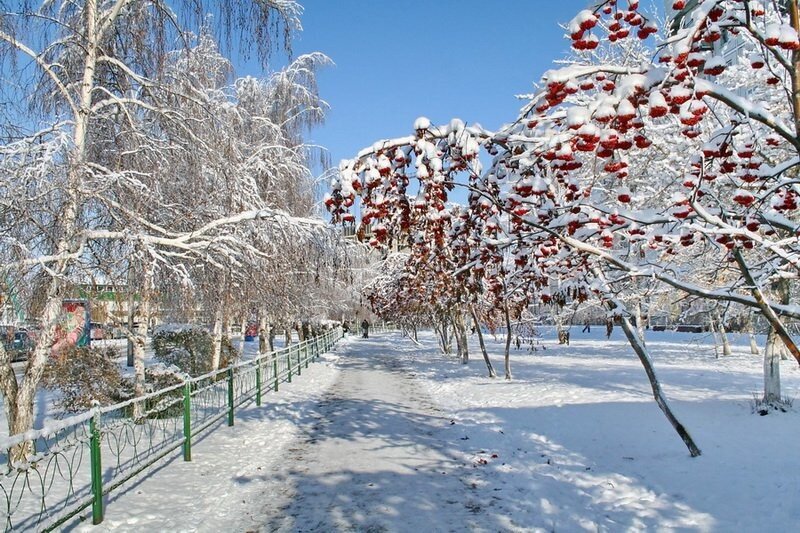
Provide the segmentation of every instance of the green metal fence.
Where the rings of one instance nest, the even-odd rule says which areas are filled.
[[[290,382],[344,335],[340,327],[308,340],[205,375],[189,379],[183,383],[120,404],[94,409],[86,413],[53,423],[47,427],[0,440],[0,461],[8,465],[7,471],[0,479],[0,517],[6,530],[51,530],[91,508],[93,524],[102,523],[104,510],[103,501],[108,494],[162,459],[182,454],[185,461],[192,460],[192,442],[201,433],[219,426],[224,419],[229,427],[234,425],[236,408],[251,401],[260,406],[265,393],[278,390],[281,383]],[[24,463],[9,464],[9,450],[23,442],[33,442],[35,453]]]

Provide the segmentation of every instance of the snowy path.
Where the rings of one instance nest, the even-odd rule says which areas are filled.
[[[268,394],[261,409],[251,405],[238,411],[234,428],[219,427],[194,445],[192,463],[177,460],[110,497],[103,525],[76,524],[74,529],[88,533],[107,531],[365,532],[532,531],[635,531],[750,532],[800,530],[800,460],[787,446],[800,432],[800,414],[796,405],[787,413],[758,416],[751,412],[752,395],[761,385],[761,359],[750,355],[745,337],[734,337],[734,355],[717,359],[706,335],[651,332],[648,342],[673,407],[703,448],[703,456],[692,460],[655,405],[640,365],[617,331],[609,341],[602,333],[573,332],[571,346],[557,345],[554,332],[545,328],[534,353],[519,349],[512,354],[514,381],[487,379],[481,360],[465,365],[439,354],[433,334],[422,331],[419,346],[393,333],[373,339],[348,338],[277,394]],[[794,361],[782,362],[784,394],[796,399],[800,390],[800,371]],[[487,338],[494,361],[499,364],[503,338]]]
[[[397,354],[384,339],[355,340],[339,363],[340,372],[336,381],[320,403],[301,439],[291,447],[288,461],[267,485],[265,515],[269,517],[259,529],[269,531],[459,531],[481,529],[481,509],[468,479],[472,467],[447,452],[458,437],[451,420],[443,415],[416,381],[400,367]]]

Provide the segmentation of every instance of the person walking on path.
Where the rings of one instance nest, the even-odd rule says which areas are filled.
[[[366,318],[361,322],[362,338],[368,338],[369,328],[370,325]]]

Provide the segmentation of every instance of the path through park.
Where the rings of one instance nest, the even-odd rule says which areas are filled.
[[[470,479],[472,467],[452,453],[452,440],[459,438],[454,422],[438,409],[408,371],[402,368],[395,348],[383,339],[362,339],[351,344],[346,356],[339,360],[340,373],[305,425],[302,434],[290,448],[287,462],[267,483],[265,516],[269,517],[262,527],[268,531],[462,531],[482,527],[481,505]]]

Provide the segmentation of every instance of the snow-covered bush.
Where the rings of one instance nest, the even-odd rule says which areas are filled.
[[[178,325],[170,324],[159,328],[153,336],[152,342],[156,359],[168,366],[174,366],[193,377],[212,371],[213,338],[210,333],[204,328],[194,325]],[[232,361],[236,353],[228,337],[223,337],[220,358],[220,367],[225,367]]]
[[[66,414],[84,411],[96,405],[110,405],[124,400],[132,396],[132,386],[123,379],[119,367],[113,359],[118,355],[113,348],[101,349],[86,347],[70,347],[62,357],[50,359],[46,368],[43,380],[45,388],[59,392],[58,396],[54,403],[57,409]]]
[[[149,418],[166,418],[179,416],[183,415],[183,390],[179,388],[169,392],[158,394],[146,401],[144,407],[144,414]],[[145,389],[148,394],[183,383],[188,375],[175,365],[167,365],[163,363],[157,363],[146,368],[145,375]]]

